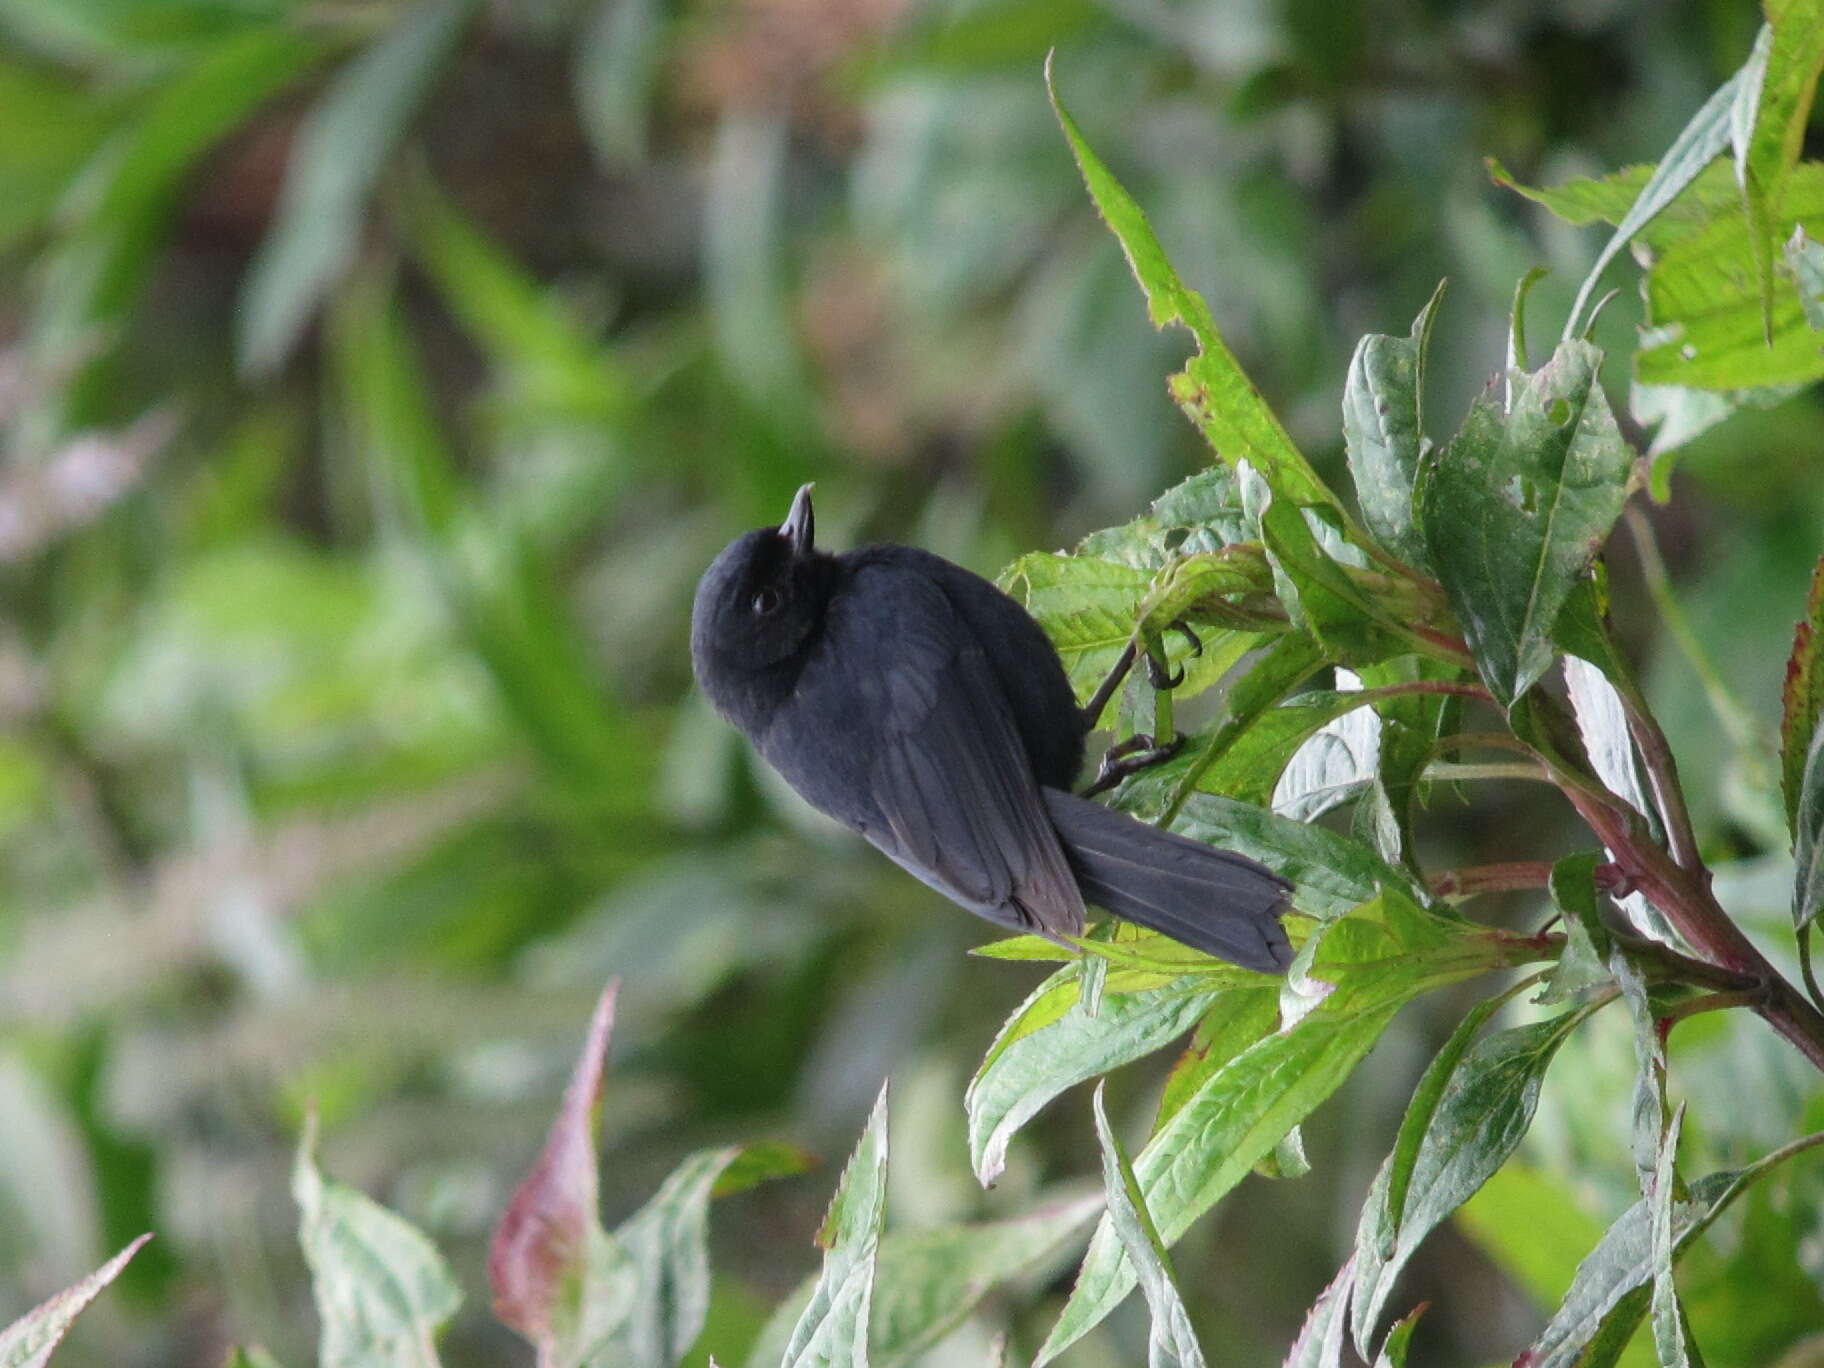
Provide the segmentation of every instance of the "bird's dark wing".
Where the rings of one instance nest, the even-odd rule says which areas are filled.
[[[867,672],[865,688],[882,693],[875,715],[888,719],[869,769],[869,787],[886,829],[866,831],[870,839],[905,868],[975,912],[1008,927],[1058,936],[1082,934],[1083,900],[1044,805],[1008,702],[980,644],[939,586],[927,578],[883,570],[861,572],[858,598],[892,624],[892,633]]]

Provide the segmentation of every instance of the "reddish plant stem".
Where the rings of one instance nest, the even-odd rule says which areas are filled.
[[[1547,861],[1529,861],[1486,864],[1447,871],[1431,878],[1431,890],[1439,897],[1465,897],[1491,892],[1538,889],[1549,887],[1552,863]]]
[[[1387,685],[1364,691],[1365,696],[1377,698],[1419,694],[1424,695],[1448,695],[1465,697],[1492,704],[1494,700],[1485,688],[1479,684],[1449,681],[1417,680]]]
[[[1691,874],[1650,841],[1638,840],[1633,825],[1625,820],[1626,805],[1576,775],[1567,774],[1547,757],[1541,756],[1559,778],[1561,790],[1638,888],[1706,961],[1750,978],[1757,986],[1752,1009],[1795,1046],[1818,1069],[1824,1072],[1824,1016],[1780,975],[1731,920],[1712,895],[1706,870]]]

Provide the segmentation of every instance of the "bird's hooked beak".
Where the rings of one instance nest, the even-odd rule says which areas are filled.
[[[814,512],[811,496],[814,484],[806,483],[798,489],[786,518],[779,528],[779,535],[785,539],[791,548],[794,557],[805,557],[812,551],[814,539]]]

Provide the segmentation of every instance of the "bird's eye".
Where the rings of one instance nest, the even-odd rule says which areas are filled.
[[[751,605],[755,614],[763,616],[773,614],[779,607],[783,598],[776,588],[766,587],[755,594]]]

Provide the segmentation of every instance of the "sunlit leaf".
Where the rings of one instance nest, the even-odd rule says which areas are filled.
[[[1427,912],[1391,889],[1375,901],[1331,922],[1299,956],[1310,979],[1329,988],[1292,1026],[1257,1042],[1209,1075],[1162,1123],[1135,1162],[1135,1172],[1161,1236],[1169,1245],[1234,1186],[1346,1078],[1402,1006],[1421,993],[1540,953],[1529,945]],[[1105,1219],[1091,1243],[1072,1296],[1040,1353],[1040,1363],[1054,1358],[1104,1318],[1134,1286],[1134,1271]]]
[[[307,1123],[293,1169],[292,1190],[300,1212],[299,1237],[309,1269],[320,1325],[318,1354],[319,1368],[366,1368],[378,1362],[408,1368],[438,1368],[435,1338],[462,1302],[461,1291],[442,1256],[420,1231],[353,1188],[325,1179],[315,1163],[316,1123],[314,1114]]]
[[[840,1181],[817,1242],[826,1250],[823,1268],[806,1307],[798,1319],[784,1351],[781,1368],[868,1368],[870,1312],[884,1217],[888,1152],[887,1088],[883,1085],[862,1137]]]
[[[1824,7],[1815,0],[1775,0],[1767,6],[1768,21],[1743,72],[1737,96],[1732,133],[1735,167],[1751,238],[1749,258],[1756,266],[1765,328],[1770,331],[1774,280],[1776,224],[1784,217],[1786,184],[1799,157],[1820,72],[1824,70]]]
[[[1108,1217],[1125,1253],[1136,1272],[1150,1312],[1149,1368],[1202,1368],[1205,1359],[1178,1288],[1169,1253],[1152,1220],[1127,1155],[1110,1128],[1104,1105],[1104,1086],[1099,1084],[1093,1096],[1092,1107],[1097,1135],[1101,1148]]]
[[[1088,555],[1032,553],[1017,560],[1000,575],[1001,586],[1020,601],[1046,631],[1080,700],[1087,701],[1142,629],[1158,583],[1158,573]],[[1167,634],[1161,644],[1167,666],[1184,674],[1174,693],[1188,698],[1213,684],[1261,639],[1249,631],[1205,631],[1196,647],[1178,633]],[[1119,707],[1119,699],[1110,701],[1110,716]]]
[[[1094,1194],[1045,1204],[1030,1213],[1003,1221],[888,1233],[880,1243],[871,1316],[870,1368],[905,1368],[966,1319],[995,1288],[1032,1274],[1043,1276],[1074,1245],[1079,1244],[1089,1221],[1103,1209],[1102,1195]],[[811,1296],[813,1283],[809,1280],[772,1315],[747,1357],[747,1368],[778,1368],[787,1337]]]
[[[1564,342],[1550,363],[1534,374],[1514,376],[1512,402],[1506,410],[1490,395],[1478,400],[1457,437],[1424,464],[1415,499],[1432,566],[1441,580],[1487,685],[1501,703],[1510,705],[1542,675],[1553,659],[1551,629],[1582,572],[1601,546],[1624,504],[1631,458],[1599,382],[1601,352],[1586,342]]]
[[[1107,996],[1093,1016],[1082,1005],[1074,967],[1048,978],[1009,1018],[970,1084],[965,1097],[971,1158],[978,1180],[989,1185],[1003,1172],[1008,1143],[1024,1124],[1057,1095],[1074,1086],[1155,1051],[1187,1033],[1206,1009],[1208,997],[1176,986]]]
[[[9,1326],[0,1330],[0,1368],[43,1368],[77,1317],[115,1278],[152,1235],[147,1234],[139,1237],[98,1269],[73,1286],[45,1301]]]

